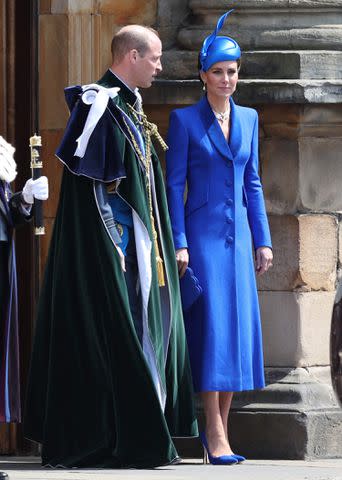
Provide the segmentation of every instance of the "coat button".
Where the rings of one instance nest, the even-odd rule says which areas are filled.
[[[226,199],[226,204],[230,206],[233,204],[233,200],[229,198],[230,199]]]
[[[229,168],[233,167],[232,166],[232,162],[231,161],[227,161],[226,166]]]
[[[227,244],[232,244],[234,239],[233,238],[232,236],[228,235],[227,234],[226,239]]]
[[[231,187],[232,185],[232,181],[226,179],[225,181],[225,185],[228,187]]]
[[[226,217],[226,223],[231,224],[233,223],[233,219],[230,217]]]

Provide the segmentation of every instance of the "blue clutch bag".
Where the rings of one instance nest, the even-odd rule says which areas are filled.
[[[183,311],[185,312],[191,308],[194,303],[198,300],[202,293],[202,289],[197,278],[194,274],[192,269],[189,267],[187,267],[186,272],[180,280],[180,286],[181,296]]]

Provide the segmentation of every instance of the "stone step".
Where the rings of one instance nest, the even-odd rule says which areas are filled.
[[[241,451],[249,458],[265,456],[271,458],[313,459],[319,457],[340,457],[342,453],[342,444],[337,440],[342,434],[342,412],[333,393],[330,378],[330,367],[321,367],[299,368],[291,369],[270,367],[265,369],[266,378],[268,386],[263,390],[251,392],[240,392],[235,394],[230,419],[231,442],[234,446],[235,451]]]
[[[244,0],[234,1],[229,2],[229,7],[235,9],[235,13],[242,13],[249,9],[254,11],[259,10],[265,11],[272,10],[284,10],[301,11],[310,10],[311,12],[320,11],[323,9],[339,9],[342,5],[342,0]],[[189,6],[193,12],[199,14],[210,13],[211,11],[224,13],[228,9],[226,0],[205,0],[189,0]]]
[[[342,41],[342,0],[241,0],[237,2],[229,2],[229,8],[235,8],[234,12],[226,22],[220,34],[232,36],[240,45],[243,50],[288,49],[315,49],[340,50]],[[228,8],[226,0],[190,0],[189,4],[192,14],[189,21],[190,25],[185,25],[178,33],[178,44],[184,49],[197,51],[200,47],[204,38],[211,33],[218,19]]]
[[[253,79],[251,78],[288,79],[342,79],[342,51],[320,50],[294,51],[279,50],[275,51],[249,51],[243,52],[242,63],[240,78]],[[198,78],[198,53],[184,50],[171,50],[163,52],[163,68],[162,77],[165,79],[193,79]]]
[[[239,80],[238,89],[234,97],[239,104],[251,105],[275,103],[318,104],[331,104],[342,103],[342,80],[329,79],[323,80],[269,80],[265,79],[253,80]],[[153,87],[143,92],[144,102],[147,105],[188,105],[197,102],[202,94],[202,88],[199,80],[156,80]]]
[[[276,49],[315,49],[340,50],[342,42],[342,29],[340,24],[333,26],[321,26],[314,28],[279,28],[272,30],[267,30],[251,26],[240,26],[220,31],[221,35],[227,35],[235,39],[243,50],[251,49],[255,50]],[[198,51],[201,47],[204,38],[210,34],[212,30],[202,26],[196,27],[192,26],[180,31],[178,37],[178,43],[181,48]],[[279,20],[279,25],[286,25],[286,20]]]

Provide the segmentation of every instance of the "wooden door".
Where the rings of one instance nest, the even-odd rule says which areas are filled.
[[[16,150],[15,158],[18,166],[18,174],[14,186],[15,190],[20,190],[26,180],[30,175],[30,157],[28,145],[29,138],[37,128],[38,98],[37,54],[38,36],[38,19],[37,0],[8,0],[0,2],[0,27],[1,31],[0,42],[0,133],[15,146]],[[18,278],[20,346],[21,384],[21,400],[23,404],[31,348],[35,302],[35,293],[39,280],[36,273],[36,264],[35,259],[39,253],[39,245],[32,236],[32,226],[25,226],[16,233],[16,245]],[[22,454],[35,452],[35,447],[31,443],[24,440],[22,433],[22,426],[14,424],[1,424],[0,429],[0,454]]]

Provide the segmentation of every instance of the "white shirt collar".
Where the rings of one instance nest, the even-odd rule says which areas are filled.
[[[109,68],[110,72],[118,78],[131,92],[135,94],[136,98],[136,102],[134,104],[135,106],[138,101],[138,105],[142,106],[142,98],[138,88],[137,86],[134,90],[129,86],[127,84],[118,74],[113,72],[111,68]]]

